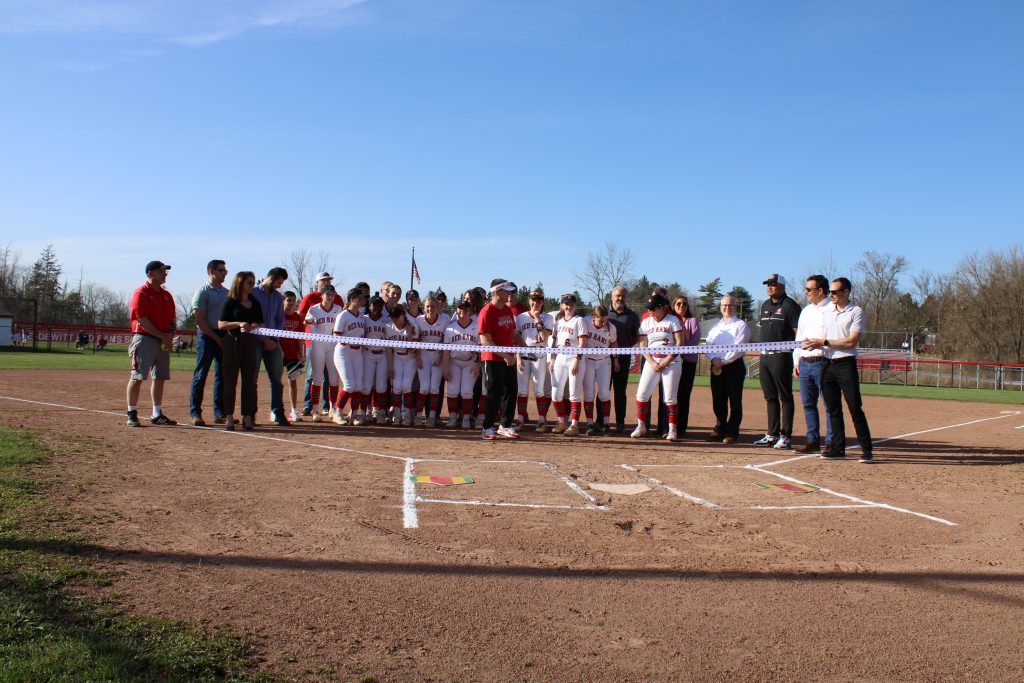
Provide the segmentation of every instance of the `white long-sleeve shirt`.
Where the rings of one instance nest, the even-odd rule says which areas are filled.
[[[724,318],[714,325],[708,333],[706,339],[707,345],[736,345],[748,343],[751,335],[748,325],[742,320],[735,317]],[[729,364],[744,357],[745,352],[731,352],[727,353],[707,353],[709,360],[721,357],[723,364]]]
[[[802,311],[799,317],[798,325],[795,341],[803,341],[809,339],[822,339],[826,337],[824,322],[824,310],[831,305],[827,297],[817,304],[808,304]],[[794,363],[798,365],[801,358],[822,356],[822,349],[808,350],[798,348],[793,351]]]

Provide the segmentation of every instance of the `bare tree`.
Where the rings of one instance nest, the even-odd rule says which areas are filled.
[[[607,242],[603,253],[589,252],[585,266],[582,271],[574,273],[574,280],[579,289],[592,295],[595,302],[604,302],[614,287],[621,286],[629,287],[633,279],[632,273],[636,265],[635,259],[630,249],[611,242]]]
[[[192,298],[191,294],[185,293],[179,293],[174,296],[179,309],[179,315],[180,327],[183,329],[195,329],[195,321],[192,303]]]
[[[907,270],[910,264],[907,258],[903,256],[869,250],[865,252],[862,259],[854,264],[854,272],[857,276],[858,285],[854,293],[858,302],[869,316],[869,329],[877,331],[882,329],[888,306],[894,302],[899,293],[899,276]]]
[[[312,256],[308,248],[302,247],[292,251],[284,261],[284,267],[288,271],[289,277],[285,287],[294,290],[300,298],[312,289],[317,273],[313,271]]]

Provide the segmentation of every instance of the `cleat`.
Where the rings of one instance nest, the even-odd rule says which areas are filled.
[[[419,416],[418,425],[420,427],[426,427],[427,425],[427,417],[425,414]]]
[[[462,417],[462,428],[467,430],[473,428],[471,416],[467,415]]]
[[[544,418],[539,418],[535,426],[535,432],[542,433],[546,431],[548,426]]]
[[[567,427],[563,433],[564,436],[578,436],[580,433],[579,422],[573,422]]]
[[[552,429],[551,432],[554,434],[561,434],[565,432],[568,427],[567,423],[563,421],[559,421]]]
[[[132,427],[141,427],[140,423],[138,419],[137,410],[131,410],[127,412],[127,418],[126,425]]]
[[[752,445],[760,447],[774,446],[777,441],[777,437],[775,437],[769,434],[765,434],[765,435],[756,441],[752,442]]]
[[[290,411],[289,418],[290,422],[302,422],[301,416],[294,409]]]
[[[347,421],[343,415],[339,412],[334,412],[331,418],[333,422],[339,425],[343,425],[347,424]]]
[[[313,411],[309,408],[304,408],[302,411],[301,415],[304,416],[311,416]]]
[[[482,414],[477,416],[476,421],[476,425],[475,425],[477,429],[483,429],[485,421],[485,416]]]
[[[641,422],[637,426],[635,430],[630,434],[630,438],[636,439],[641,438],[646,435],[647,429],[645,425]]]
[[[149,420],[150,423],[154,425],[163,425],[168,426],[177,425],[176,421],[169,418],[162,414],[152,417]]]
[[[496,439],[497,434],[494,428],[489,428],[482,431],[481,438],[484,440],[492,441]]]
[[[323,416],[319,413],[318,413],[312,416],[312,422],[317,423],[319,423],[323,421]]]
[[[445,426],[449,429],[454,429],[458,426],[459,418],[458,414],[452,412],[449,416]]]
[[[514,439],[518,439],[520,436],[517,431],[514,425],[509,427],[499,426],[497,429],[497,434],[504,437]]]
[[[787,450],[791,448],[791,440],[782,434],[778,439],[772,448],[779,450]]]
[[[588,436],[597,436],[601,435],[602,431],[598,425],[594,424],[589,424],[587,429],[585,433]]]
[[[865,464],[871,464],[875,462],[872,452],[864,452],[860,457],[858,461]]]
[[[377,411],[376,424],[379,425],[386,425],[386,416],[384,411]]]
[[[679,438],[676,427],[674,425],[670,425],[667,433],[664,438],[669,441],[674,442],[679,440]]]

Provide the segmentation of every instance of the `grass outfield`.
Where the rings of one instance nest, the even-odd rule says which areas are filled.
[[[92,370],[125,370],[127,382],[128,363],[127,346],[110,346],[104,352],[78,351],[73,348],[57,350],[51,353],[34,353],[18,350],[0,349],[0,369],[69,369]],[[863,395],[905,398],[951,400],[1018,405],[1024,405],[1024,391],[999,391],[988,389],[965,389],[867,384],[860,385]],[[195,356],[193,352],[171,354],[171,371],[191,374],[195,366]],[[746,389],[760,389],[758,379],[748,379],[745,384]],[[696,386],[708,386],[709,380],[708,376],[698,376],[695,380]],[[638,382],[638,376],[634,375],[630,378],[631,383]],[[798,387],[794,382],[794,391],[798,394]]]
[[[165,620],[137,617],[121,613],[113,602],[76,597],[76,590],[106,583],[104,577],[89,565],[88,557],[103,551],[68,527],[68,514],[44,496],[46,464],[55,458],[30,432],[0,427],[0,681],[147,681],[268,680],[257,672],[250,648],[234,634],[208,632]]]

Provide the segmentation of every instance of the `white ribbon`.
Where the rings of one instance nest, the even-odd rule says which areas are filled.
[[[545,347],[537,346],[520,347],[512,346],[486,346],[463,344],[454,344],[348,337],[262,328],[256,328],[252,332],[258,335],[280,338],[289,338],[358,346],[374,346],[390,348],[404,348],[443,351],[458,351],[502,353],[519,353],[603,356],[608,355],[629,355],[648,353],[661,355],[676,354],[725,354],[737,352],[791,351],[802,346],[802,342],[765,342],[734,345],[671,346],[612,348]]]

